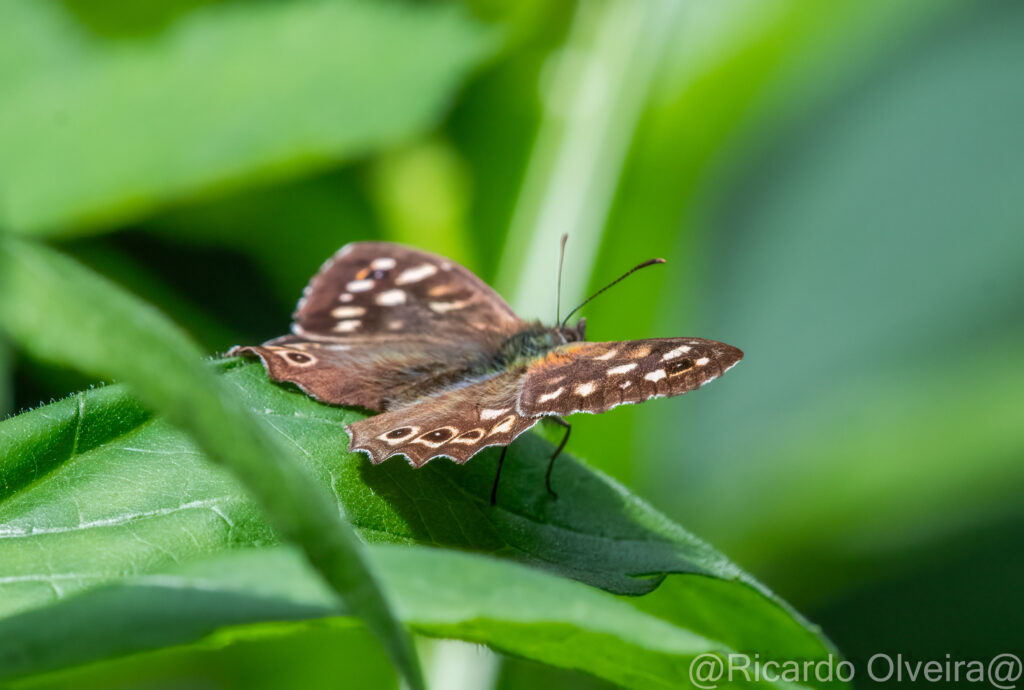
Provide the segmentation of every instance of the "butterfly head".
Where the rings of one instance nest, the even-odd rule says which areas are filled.
[[[561,323],[558,327],[558,331],[564,343],[573,342],[583,342],[585,339],[585,329],[586,319],[582,318],[573,326],[567,326]]]

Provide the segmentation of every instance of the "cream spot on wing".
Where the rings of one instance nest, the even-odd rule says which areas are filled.
[[[613,349],[599,356],[594,357],[595,360],[607,361],[615,357],[618,352],[618,349]]]
[[[442,284],[433,287],[428,290],[428,295],[434,297],[444,296],[452,293],[454,290],[452,286],[448,284]]]
[[[631,381],[628,380],[621,383],[619,387],[622,389],[626,389],[632,385]]]
[[[336,318],[346,318],[362,316],[366,312],[366,308],[355,306],[345,306],[341,307],[337,307],[331,311],[331,315]]]
[[[339,295],[339,300],[342,302],[351,302],[355,297],[351,294],[346,292]]]
[[[595,383],[591,381],[592,382],[586,382],[579,385],[575,388],[575,393],[580,396],[585,397],[591,395],[596,389]]]
[[[370,265],[371,268],[378,270],[391,270],[396,264],[395,258],[387,257],[382,257],[373,260]]]
[[[644,379],[654,382],[656,382],[666,377],[665,369],[659,369],[649,373],[645,375]]]
[[[348,282],[346,287],[349,292],[365,292],[371,290],[376,282],[369,279],[361,279]]]
[[[387,323],[386,326],[388,330],[399,330],[404,327],[404,322],[400,320],[392,320]]]
[[[500,422],[492,427],[488,435],[492,435],[500,433],[505,433],[511,430],[515,423],[516,417],[515,415],[509,415]]]
[[[452,302],[429,302],[429,309],[438,313],[445,313],[453,310],[462,309],[470,303],[469,299],[464,300],[460,300]]]
[[[645,357],[650,354],[651,348],[647,346],[640,346],[627,353],[627,356],[633,359],[637,359]]]
[[[375,301],[378,305],[385,306],[394,306],[406,303],[406,294],[404,290],[397,289],[393,289],[381,293],[377,295]]]
[[[559,387],[559,388],[551,392],[543,394],[538,397],[538,402],[543,403],[557,398],[561,395],[564,390],[564,387]]]
[[[400,274],[395,281],[397,285],[403,285],[418,282],[437,273],[437,267],[431,264],[424,264],[407,269]]]
[[[510,408],[503,408],[499,409],[483,409],[480,413],[480,420],[491,420],[495,419],[501,415],[507,413]]]
[[[560,382],[564,380],[565,376],[563,375],[559,375],[561,376],[552,377],[548,379],[547,378],[547,383],[555,384]]]
[[[638,364],[635,362],[625,364],[608,369],[606,373],[607,376],[619,375],[627,373],[637,368]]]
[[[357,319],[351,319],[338,322],[335,326],[333,330],[345,333],[352,332],[361,326],[361,321]]]
[[[683,345],[672,350],[664,354],[661,361],[667,361],[678,357],[684,354],[689,352],[692,348],[686,345]]]
[[[704,357],[697,359],[695,363],[699,366],[703,366],[707,364],[710,360],[708,357]]]

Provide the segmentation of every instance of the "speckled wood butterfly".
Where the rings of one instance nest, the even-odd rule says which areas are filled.
[[[567,440],[569,425],[560,417],[578,412],[601,413],[617,405],[688,393],[722,375],[742,358],[741,350],[719,342],[696,338],[662,338],[617,342],[584,342],[584,319],[569,327],[566,320],[553,327],[520,319],[501,297],[470,271],[449,259],[404,246],[381,242],[357,242],[346,245],[323,265],[305,290],[293,316],[292,333],[257,346],[234,347],[228,355],[258,355],[273,380],[293,383],[316,399],[330,404],[359,406],[382,413],[347,426],[350,451],[363,451],[375,465],[402,453],[415,468],[441,456],[463,464],[487,446],[506,446],[545,417],[551,417],[568,430],[547,468],[548,491],[554,461]]]

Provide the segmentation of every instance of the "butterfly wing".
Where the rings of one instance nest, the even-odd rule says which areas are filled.
[[[294,314],[292,330],[295,335],[315,341],[355,341],[371,338],[376,342],[408,340],[412,336],[452,341],[469,339],[490,343],[495,335],[506,336],[521,330],[525,325],[500,296],[469,270],[446,258],[397,244],[382,242],[355,242],[345,246],[323,265],[306,288]]]
[[[260,358],[271,379],[294,384],[310,396],[329,404],[358,406],[374,411],[381,411],[459,378],[465,370],[465,364],[479,354],[479,345],[467,342],[446,344],[434,340],[383,343],[379,345],[368,342],[314,342],[295,336],[284,336],[258,346],[233,347],[227,354],[231,356],[255,355]]]
[[[525,416],[552,415],[566,415],[578,412],[600,413],[621,404],[637,403],[653,398],[679,395],[698,388],[722,375],[742,358],[743,354],[739,349],[716,341],[694,338],[663,338],[620,342],[571,343],[558,347],[528,367],[516,409]]]
[[[293,316],[292,335],[268,341],[261,346],[235,347],[228,355],[257,355],[273,380],[294,383],[311,396],[331,404],[356,405],[375,411],[391,408],[454,383],[474,363],[494,352],[505,338],[526,326],[499,295],[463,266],[442,257],[400,245],[382,242],[357,242],[346,245],[324,264],[307,286]]]
[[[494,445],[508,445],[519,435],[536,424],[540,417],[526,417],[517,412],[516,403],[523,380],[524,371],[520,369],[499,374],[491,378],[460,387],[416,403],[356,422],[346,427],[350,437],[349,450],[366,452],[375,465],[394,455],[404,454],[413,466],[420,467],[434,457],[447,457],[461,464],[486,447]]]

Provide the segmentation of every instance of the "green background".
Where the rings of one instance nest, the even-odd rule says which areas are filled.
[[[1013,1],[811,0],[696,2],[239,3],[192,0],[99,3],[4,0],[0,6],[0,229],[44,240],[164,311],[211,354],[283,334],[293,302],[319,264],[346,241],[375,238],[404,242],[453,257],[497,287],[524,316],[553,320],[558,235],[569,232],[563,303],[573,303],[640,260],[663,255],[668,265],[644,271],[585,308],[589,340],[695,335],[730,342],[747,352],[741,367],[697,394],[575,418],[571,450],[728,555],[819,625],[851,661],[885,651],[921,659],[980,658],[1021,650],[1024,456],[1024,78],[1024,6]],[[368,685],[395,683],[384,656],[361,630],[325,628],[142,655],[81,670],[73,682],[101,687],[279,686],[334,687],[342,667]],[[0,346],[0,413],[15,413],[95,384],[95,380],[35,360],[14,346]],[[599,681],[523,661],[423,642],[428,678],[452,655],[484,669],[500,688],[581,686]]]

